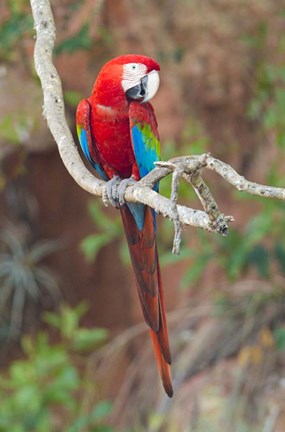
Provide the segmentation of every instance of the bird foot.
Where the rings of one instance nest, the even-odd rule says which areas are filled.
[[[119,208],[118,190],[118,188],[121,182],[121,180],[119,176],[115,176],[107,182],[104,191],[102,198],[104,204],[106,207],[110,203],[113,207],[118,208]]]
[[[122,179],[118,176],[114,176],[112,179],[107,182],[102,199],[105,206],[106,206],[110,203],[113,207],[118,208],[122,207],[125,203],[124,195],[127,187],[134,184],[135,180],[131,177],[131,178]]]
[[[130,186],[137,182],[131,177],[129,178],[123,179],[120,183],[118,187],[118,197],[119,205],[122,206],[125,204],[125,200],[124,196],[126,188],[129,186]]]

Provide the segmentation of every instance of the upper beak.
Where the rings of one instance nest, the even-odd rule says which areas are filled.
[[[159,84],[159,74],[155,69],[148,74],[141,78],[139,83],[126,91],[126,95],[131,99],[138,100],[142,103],[146,102],[153,98],[158,90]]]

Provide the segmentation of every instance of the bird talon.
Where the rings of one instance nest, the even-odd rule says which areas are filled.
[[[118,208],[120,207],[118,195],[118,188],[121,181],[120,177],[119,176],[115,176],[107,182],[105,188],[102,198],[104,204],[106,207],[110,203],[113,207]]]
[[[106,186],[103,191],[102,197],[102,201],[105,207],[108,207],[109,203],[108,195],[106,190]]]
[[[127,187],[133,185],[136,181],[131,177],[129,178],[123,179],[118,186],[118,191],[117,189],[118,197],[118,201],[121,208],[125,203],[125,200],[124,195]]]
[[[125,191],[127,187],[133,185],[136,181],[132,177],[124,179],[122,179],[118,176],[114,176],[113,178],[106,183],[102,198],[103,204],[107,207],[110,203],[113,207],[118,208],[122,207],[125,203],[125,199],[124,197]]]
[[[113,207],[118,208],[122,207],[125,203],[124,195],[127,187],[132,185],[136,182],[132,177],[124,179],[121,179],[119,176],[115,176],[107,182],[102,197],[102,201],[106,207],[110,203]]]

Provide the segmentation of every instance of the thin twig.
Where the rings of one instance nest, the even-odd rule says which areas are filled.
[[[170,197],[172,204],[172,210],[175,216],[174,221],[173,219],[174,225],[174,231],[175,229],[173,244],[172,253],[178,255],[180,251],[181,238],[182,230],[181,223],[178,212],[177,207],[178,196],[179,182],[180,177],[183,175],[183,171],[180,169],[175,169],[174,173],[173,171],[171,190],[171,197]]]

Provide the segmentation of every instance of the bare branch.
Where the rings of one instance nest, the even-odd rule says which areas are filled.
[[[181,222],[179,218],[179,215],[177,207],[178,196],[179,182],[180,177],[183,175],[183,170],[178,168],[174,170],[172,178],[171,197],[170,197],[172,204],[172,209],[174,213],[175,216],[174,221],[174,226],[175,232],[174,236],[172,253],[175,254],[179,254],[181,241],[181,237],[182,231]]]
[[[181,225],[189,225],[201,228],[205,230],[226,235],[228,230],[228,223],[233,221],[233,217],[222,215],[208,187],[205,183],[201,174],[203,169],[209,169],[217,173],[238,190],[265,197],[285,200],[285,189],[272,187],[247,181],[244,177],[240,176],[232,167],[221,161],[214,158],[209,154],[202,155],[186,156],[177,157],[167,162],[159,162],[154,170],[136,184],[127,187],[124,195],[126,202],[139,202],[150,206],[158,213],[174,221],[175,233],[173,251],[178,254],[181,237]],[[65,118],[63,95],[60,79],[52,61],[52,55],[54,47],[56,31],[49,0],[31,0],[37,38],[35,46],[35,67],[41,81],[44,98],[44,115],[53,136],[58,146],[59,152],[65,166],[78,185],[93,195],[105,197],[105,182],[94,177],[85,166],[82,161]],[[205,211],[191,209],[177,204],[179,179],[184,177],[193,187]],[[154,184],[171,173],[173,174],[172,191],[170,200],[152,190]]]
[[[262,197],[280,199],[285,201],[285,189],[271,186],[263,185],[253,182],[247,180],[242,176],[237,173],[232,167],[225,163],[208,155],[206,162],[206,167],[213,171],[217,173],[236,188],[240,191],[243,191],[253,195],[257,195]]]
[[[104,182],[96,179],[92,175],[85,167],[79,155],[71,133],[66,121],[62,88],[60,79],[52,61],[53,50],[55,42],[56,32],[55,25],[50,5],[48,0],[31,0],[31,4],[36,32],[36,41],[34,55],[36,71],[41,81],[44,99],[43,113],[53,136],[57,144],[61,158],[70,174],[81,187],[92,194],[101,195],[102,193]]]

